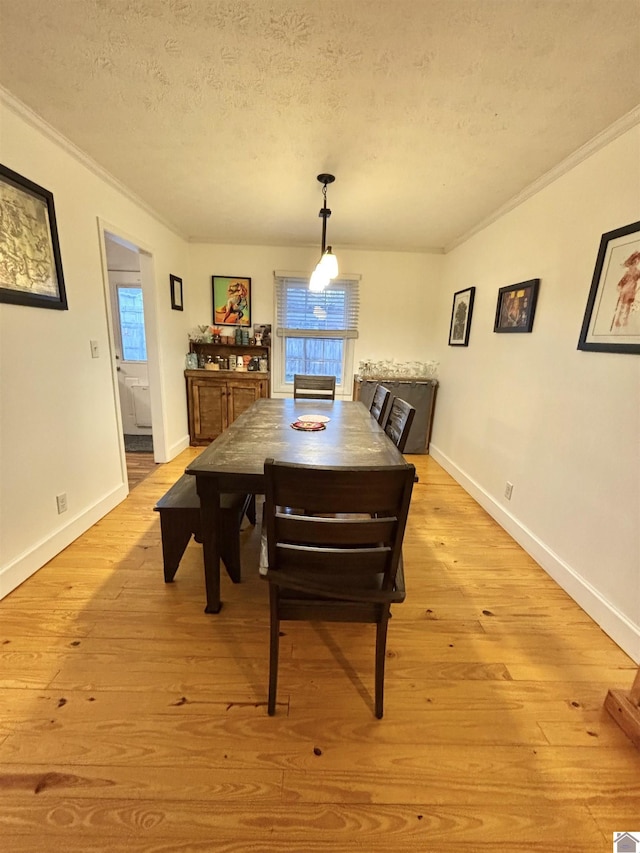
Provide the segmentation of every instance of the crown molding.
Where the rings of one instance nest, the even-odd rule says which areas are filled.
[[[617,138],[640,123],[640,106],[637,106],[575,151],[562,161],[504,204],[483,220],[446,246],[444,250],[446,254],[527,200],[535,195]]]
[[[446,254],[535,195],[617,138],[640,123],[640,105],[623,116],[589,141],[459,237],[444,247],[405,247],[400,249],[377,245],[376,250],[428,254]],[[175,225],[164,217],[35,112],[6,89],[0,85],[0,102],[58,146],[98,177],[175,234],[189,243],[212,243],[209,239],[193,235],[183,234]],[[371,251],[370,247],[353,246],[343,246],[342,250]]]
[[[27,123],[33,127],[90,171],[156,220],[182,239],[187,239],[176,227],[132,191],[40,116],[6,89],[0,85],[0,102]]]

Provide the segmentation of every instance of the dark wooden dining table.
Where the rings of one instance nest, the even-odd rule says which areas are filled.
[[[186,467],[186,473],[195,476],[200,505],[207,613],[218,613],[222,606],[220,595],[220,493],[264,494],[264,462],[268,457],[277,461],[324,466],[389,466],[403,464],[406,460],[361,402],[278,399],[260,399],[241,415],[193,461]],[[304,415],[320,415],[329,419],[322,430],[314,432],[297,431],[290,425]]]

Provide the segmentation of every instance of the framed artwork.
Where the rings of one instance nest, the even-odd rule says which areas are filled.
[[[578,345],[579,350],[640,354],[640,221],[602,234]]]
[[[6,167],[0,164],[0,302],[63,310],[68,310],[59,245],[53,197],[52,193]]]
[[[254,337],[256,344],[259,340],[262,345],[267,346],[271,345],[271,324],[254,324],[253,328],[254,330]]]
[[[449,336],[449,346],[468,346],[469,335],[473,309],[475,293],[475,287],[471,287],[454,293]]]
[[[174,275],[170,275],[171,306],[173,310],[183,311],[183,284],[182,279]]]
[[[251,297],[251,278],[243,277],[214,276],[212,278],[213,316],[214,325],[223,325],[247,327],[251,327],[251,315],[250,311]]]
[[[539,287],[540,279],[534,279],[499,288],[494,327],[494,332],[507,333],[530,333],[532,329]]]

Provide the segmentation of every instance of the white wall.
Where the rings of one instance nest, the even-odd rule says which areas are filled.
[[[446,279],[438,307],[440,383],[431,452],[487,508],[636,661],[640,661],[640,357],[632,355],[585,352],[576,349],[601,234],[640,219],[640,130],[636,126],[446,256]],[[532,334],[495,334],[493,329],[498,287],[533,278],[542,279]],[[468,349],[447,346],[453,292],[473,285],[477,288]],[[512,501],[503,498],[506,480],[514,484]]]
[[[117,428],[112,363],[109,351],[98,216],[119,228],[152,252],[157,285],[152,307],[158,332],[158,381],[164,410],[165,458],[187,443],[183,370],[187,321],[183,313],[170,311],[169,273],[180,275],[186,268],[187,244],[123,193],[91,169],[39,121],[5,95],[0,100],[0,162],[54,193],[54,197],[69,310],[65,312],[0,303],[0,597],[5,595],[126,496],[128,489],[121,459],[122,440]],[[55,495],[66,491],[69,511],[58,516]],[[92,359],[89,340],[98,340],[101,358]]]
[[[440,360],[440,381],[431,448],[433,454],[636,660],[640,661],[640,361],[636,356],[577,352],[576,346],[601,233],[639,219],[640,129],[633,128],[446,256],[339,250],[342,272],[362,274],[361,327],[355,359]],[[188,443],[183,372],[188,328],[212,321],[211,274],[252,277],[252,322],[273,322],[273,270],[310,271],[317,257],[317,248],[188,245],[145,210],[5,103],[0,103],[1,162],[54,192],[70,311],[62,312],[0,304],[0,598],[123,498],[127,490],[121,459],[107,331],[97,219],[153,254],[155,283],[151,306],[158,337],[153,342],[164,436],[163,458],[171,458]],[[533,334],[500,336],[492,332],[498,287],[535,277],[542,278]],[[473,284],[477,289],[469,348],[447,347],[452,294]],[[170,311],[169,273],[184,277],[184,312]],[[58,517],[54,495],[67,491],[69,512]],[[98,339],[103,357],[91,360],[89,339]],[[515,483],[511,503],[503,499],[505,481]]]
[[[354,370],[363,359],[427,360],[434,359],[436,327],[434,313],[431,307],[442,284],[443,255],[347,250],[337,250],[341,274],[358,274],[362,276],[360,284],[360,335],[355,344]],[[251,323],[274,323],[273,273],[275,269],[309,274],[317,261],[319,248],[266,247],[195,244],[190,246],[190,279],[193,291],[185,308],[189,313],[191,326],[212,322],[211,275],[251,277],[252,281]]]

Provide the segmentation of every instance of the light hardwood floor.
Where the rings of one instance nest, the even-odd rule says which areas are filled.
[[[373,717],[373,626],[285,624],[282,631],[278,715],[267,717],[268,614],[267,589],[256,573],[258,534],[251,526],[242,534],[244,582],[234,587],[223,573],[223,611],[205,616],[200,545],[190,543],[173,585],[163,584],[158,515],[151,508],[200,449],[190,448],[140,482],[126,501],[0,603],[0,849],[5,853],[155,853],[177,851],[240,853],[389,853],[611,851],[613,830],[635,831],[640,826],[640,754],[602,708],[608,687],[630,688],[637,667],[428,456],[410,457],[419,471],[404,548],[408,596],[390,621],[384,720]]]
[[[155,470],[156,466],[153,453],[135,452],[137,453],[125,453],[126,459],[129,489],[132,490],[150,474]]]

